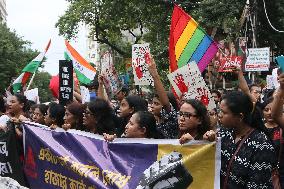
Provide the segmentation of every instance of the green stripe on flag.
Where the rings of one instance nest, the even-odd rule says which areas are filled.
[[[91,80],[85,76],[85,75],[78,71],[79,70],[74,69],[77,77],[80,83],[86,84],[90,84],[92,80]]]
[[[198,46],[204,37],[205,35],[203,31],[198,28],[197,28],[182,53],[181,56],[178,61],[178,66],[179,68],[187,64],[190,59]]]
[[[21,71],[23,72],[27,72],[34,73],[37,69],[40,63],[41,62],[35,61],[30,62],[27,66],[26,64],[25,68]]]
[[[71,59],[68,53],[67,53],[65,50],[64,55],[65,60],[66,60],[70,61]]]
[[[13,89],[13,93],[16,94],[20,89],[21,91],[22,85],[22,83],[16,83],[12,85]]]

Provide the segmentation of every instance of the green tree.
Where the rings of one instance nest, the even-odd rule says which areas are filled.
[[[0,71],[1,69],[0,76],[0,92],[3,93],[5,88],[7,88],[11,83],[13,79],[14,78],[18,77],[23,67],[37,55],[37,52],[33,51],[30,47],[30,42],[24,40],[20,37],[13,31],[12,31],[4,24],[0,24]]]
[[[38,88],[39,92],[39,96],[40,100],[41,103],[45,102],[49,102],[51,101],[53,97],[49,88],[49,84],[51,77],[51,75],[47,72],[37,72],[35,76],[30,88]]]
[[[69,39],[75,37],[78,32],[79,26],[83,23],[89,26],[91,30],[91,35],[95,36],[97,41],[102,44],[106,44],[123,57],[127,58],[131,57],[131,46],[133,43],[146,42],[150,42],[151,52],[155,57],[163,79],[166,80],[165,76],[168,71],[168,41],[172,10],[173,8],[173,1],[167,0],[155,0],[151,1],[131,0],[66,0],[71,3],[64,15],[60,17],[56,25],[59,29],[59,33]],[[216,37],[234,39],[238,36],[244,36],[245,33],[244,24],[241,28],[239,21],[247,0],[241,0],[237,1],[233,0],[181,0],[174,2],[179,5],[194,18],[199,22],[201,26],[209,31],[213,29],[217,29]],[[259,47],[266,46],[272,47],[279,53],[284,52],[284,41],[283,34],[271,30],[264,15],[263,3],[260,1],[250,0],[250,12],[257,15],[256,35]],[[266,0],[268,4],[267,9],[268,13],[274,25],[279,26],[280,30],[284,30],[284,9],[283,0]],[[125,34],[132,36],[134,40],[131,42],[125,38]],[[251,32],[252,28],[248,26],[247,36],[251,37]]]

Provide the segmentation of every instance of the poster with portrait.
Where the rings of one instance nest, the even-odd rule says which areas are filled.
[[[118,74],[117,73],[114,66],[112,54],[108,51],[107,51],[102,55],[101,62],[101,73],[104,79],[104,84],[106,91],[108,94],[109,95],[114,95],[114,93],[118,90],[119,86]]]
[[[169,74],[168,73],[168,78],[176,93],[180,98],[183,94],[184,95],[186,99],[195,99],[199,100],[210,110],[211,110],[217,107],[216,106],[209,89],[206,84],[200,72],[196,63],[192,62],[188,64]]]
[[[132,66],[133,70],[134,78],[135,85],[152,85],[153,87],[153,79],[149,72],[148,65],[148,64],[150,60],[150,48],[148,43],[144,44],[136,44],[132,45]]]

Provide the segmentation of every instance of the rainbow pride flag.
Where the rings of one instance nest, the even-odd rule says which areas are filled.
[[[170,66],[170,73],[185,65],[193,61],[197,63],[200,71],[203,72],[209,63],[217,52],[218,48],[217,43],[215,43],[213,39],[208,35],[206,33],[198,24],[193,18],[176,5],[175,4],[172,16],[170,32],[169,48]]]

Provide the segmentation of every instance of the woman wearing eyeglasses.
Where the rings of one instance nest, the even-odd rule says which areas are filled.
[[[180,109],[178,118],[179,132],[179,139],[181,144],[185,143],[192,139],[197,140],[202,140],[205,133],[205,132],[210,130],[210,119],[206,108],[200,101],[193,99],[189,99],[191,100],[185,100],[183,104]]]
[[[115,121],[114,116],[112,112],[112,109],[109,104],[106,100],[100,98],[96,98],[96,99],[90,102],[87,107],[83,117],[83,124],[89,132],[101,135],[104,133],[113,134],[115,134]]]

